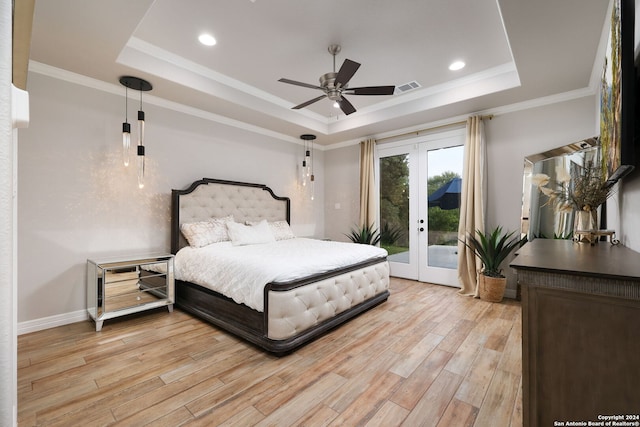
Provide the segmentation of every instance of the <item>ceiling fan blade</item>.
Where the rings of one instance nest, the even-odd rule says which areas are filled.
[[[315,85],[305,83],[292,80],[284,78],[282,78],[277,81],[290,84],[309,88],[316,89],[324,90],[322,87]]]
[[[355,112],[356,110],[355,108],[346,98],[342,97],[341,100],[337,101],[341,109],[345,114],[346,115],[348,115]]]
[[[292,107],[292,109],[299,109],[303,108],[320,100],[325,98],[326,96],[327,95],[322,95],[318,97],[303,103],[296,106]]]
[[[356,95],[392,95],[395,90],[395,86],[375,86],[365,87],[351,88],[345,89],[345,93]]]
[[[353,76],[360,66],[361,64],[355,62],[348,59],[345,59],[336,77],[334,85],[337,86],[344,87]]]

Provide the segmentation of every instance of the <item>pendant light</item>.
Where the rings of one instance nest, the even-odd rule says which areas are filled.
[[[302,164],[302,185],[306,187],[309,182],[310,191],[311,195],[310,196],[311,200],[314,200],[314,196],[315,178],[313,171],[313,142],[316,138],[316,136],[311,134],[304,134],[299,137],[304,141],[304,158]]]
[[[123,158],[124,166],[128,168],[129,162],[130,140],[130,125],[128,122],[128,89],[125,85],[125,120],[122,125],[122,132],[123,154]]]
[[[137,156],[137,168],[138,184],[139,188],[144,188],[145,151],[144,140],[145,134],[145,114],[142,108],[142,92],[149,91],[152,89],[152,85],[147,81],[143,79],[131,76],[121,76],[119,81],[126,89],[130,88],[140,92],[140,108],[138,112],[138,133]],[[128,165],[130,138],[130,125],[126,121],[123,124],[123,148],[126,152],[124,153],[125,161],[125,166]],[[124,134],[126,128],[129,140],[125,141],[128,137]]]

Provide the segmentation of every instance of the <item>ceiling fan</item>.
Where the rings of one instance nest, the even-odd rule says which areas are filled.
[[[345,94],[350,95],[392,95],[395,89],[395,85],[385,86],[373,86],[352,88],[348,88],[348,83],[360,66],[360,64],[346,58],[337,74],[335,70],[335,55],[341,51],[341,45],[329,45],[328,50],[333,56],[333,72],[323,74],[320,78],[320,86],[313,85],[284,78],[279,79],[278,81],[304,87],[321,90],[325,94],[293,107],[291,109],[300,109],[312,104],[322,99],[327,98],[337,103],[343,112],[347,115],[354,113],[356,109],[344,96]]]

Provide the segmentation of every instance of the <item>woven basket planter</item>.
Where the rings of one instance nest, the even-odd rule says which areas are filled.
[[[478,283],[479,293],[480,299],[490,302],[501,302],[503,298],[505,292],[506,286],[506,278],[501,278],[486,276],[483,274],[478,274]]]

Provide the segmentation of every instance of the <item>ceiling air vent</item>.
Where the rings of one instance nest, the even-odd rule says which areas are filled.
[[[400,85],[396,87],[396,93],[399,94],[404,93],[408,91],[417,89],[421,87],[421,85],[416,81],[412,81],[407,83]]]

